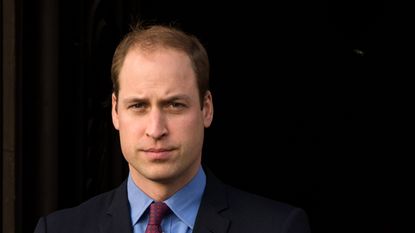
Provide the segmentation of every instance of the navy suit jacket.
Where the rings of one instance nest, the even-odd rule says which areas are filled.
[[[202,199],[194,227],[193,233],[302,233],[310,233],[307,216],[302,209],[268,199],[235,189],[222,183],[208,171],[206,187]],[[108,233],[112,232],[121,233],[133,233],[130,215],[129,204],[127,194],[127,183],[125,180],[119,187],[113,190],[95,197],[74,208],[60,210],[40,219],[34,233]]]

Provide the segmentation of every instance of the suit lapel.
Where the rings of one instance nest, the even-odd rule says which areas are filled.
[[[225,185],[220,182],[210,171],[206,169],[207,173],[207,182],[204,194],[200,205],[193,232],[196,233],[225,233],[228,231],[230,220],[220,215],[220,213],[228,208],[228,203],[226,195],[226,189]]]
[[[123,233],[131,233],[133,232],[130,215],[128,198],[127,193],[127,183],[125,180],[115,192],[111,203],[102,221],[101,220],[100,231],[102,233],[108,233],[112,232]]]
[[[230,224],[230,220],[222,216],[220,213],[228,208],[228,203],[225,185],[214,176],[210,171],[206,169],[207,173],[207,182],[204,194],[200,205],[193,232],[196,233],[227,233]],[[123,233],[133,233],[130,215],[127,191],[127,183],[125,180],[120,187],[116,189],[111,203],[105,215],[101,221],[99,228],[101,233],[108,233],[112,232]]]

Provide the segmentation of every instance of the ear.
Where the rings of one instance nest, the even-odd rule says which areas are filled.
[[[204,127],[206,128],[210,127],[211,124],[213,119],[213,110],[214,112],[213,104],[212,95],[210,91],[207,91],[205,95],[203,103],[203,107],[202,112],[203,110],[204,123]]]
[[[117,98],[113,92],[112,97],[112,118],[113,124],[116,130],[117,129],[118,131],[119,127],[119,117],[117,107],[118,109],[117,102]]]

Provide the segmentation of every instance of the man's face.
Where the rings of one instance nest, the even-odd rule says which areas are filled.
[[[201,154],[203,142],[204,128],[210,126],[213,115],[213,106],[210,91],[205,97],[203,104],[203,109],[201,108],[196,79],[190,60],[184,53],[169,49],[160,49],[148,54],[144,54],[137,49],[132,49],[127,55],[119,75],[119,89],[118,100],[113,94],[112,101],[112,117],[115,128],[119,130],[121,146],[124,157],[128,162],[133,179],[138,185],[142,182],[153,182],[166,184],[175,183],[179,185],[184,185],[196,174],[201,162]]]

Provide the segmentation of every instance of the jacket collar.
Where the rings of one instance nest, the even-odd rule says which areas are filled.
[[[226,187],[221,181],[216,178],[210,170],[205,169],[207,178],[206,182],[206,186],[196,219],[193,233],[227,233],[230,224],[230,220],[220,215],[221,212],[225,211],[228,207],[228,203]],[[100,227],[100,233],[106,233],[114,232],[123,233],[133,233],[133,230],[131,222],[127,192],[127,183],[125,180],[115,191],[113,195],[112,200],[102,221]]]
[[[196,233],[224,233],[228,231],[230,220],[223,217],[219,214],[228,208],[228,201],[226,191],[226,187],[221,181],[216,178],[210,170],[205,169],[207,176],[207,182],[205,191],[200,205],[193,232]]]
[[[133,229],[132,227],[127,194],[127,183],[125,180],[115,191],[111,202],[104,217],[103,221],[101,221],[100,230],[101,233],[117,232],[120,233],[133,233]]]

